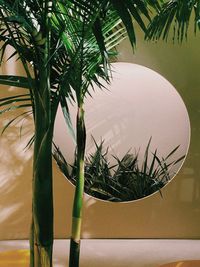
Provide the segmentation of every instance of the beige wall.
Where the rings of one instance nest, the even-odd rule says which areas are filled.
[[[199,91],[200,81],[199,71],[200,63],[200,57],[199,50],[200,38],[191,35],[186,43],[181,46],[168,43],[148,44],[139,38],[136,52],[133,56],[127,41],[120,45],[120,50],[119,61],[124,61],[137,63],[148,67],[158,72],[168,79],[177,89],[184,101],[188,109],[192,128],[191,145],[187,159],[181,171],[177,176],[168,186],[163,189],[163,200],[158,193],[140,201],[125,204],[109,203],[85,197],[84,217],[83,228],[83,237],[88,238],[176,238],[200,238],[200,186],[199,181],[200,143],[199,139],[200,133],[200,125],[199,121],[200,107],[200,89]],[[17,125],[9,130],[0,140],[0,239],[24,238],[28,237],[28,232],[30,219],[31,199],[31,175],[32,171],[31,162],[31,151],[23,152],[23,148],[30,133],[26,133],[25,137],[20,139],[18,134],[20,126]],[[59,172],[57,167],[54,164],[55,204],[55,236],[59,238],[69,237],[70,233],[71,215],[73,188],[63,177]],[[1,125],[5,124],[8,115],[0,120]],[[27,125],[31,128],[31,119],[27,119]],[[4,87],[1,87],[0,96],[4,95]],[[13,93],[11,87],[9,94]],[[8,69],[13,68],[11,64]],[[19,66],[16,70],[20,72]]]
[[[20,123],[11,126],[0,138],[0,239],[9,239],[26,238],[28,231],[30,222],[31,208],[31,190],[32,154],[32,150],[24,151],[25,145],[32,134],[32,118],[27,117],[24,123],[24,128],[22,132],[22,136],[20,139]],[[9,73],[12,74],[23,74],[22,67],[14,62],[4,64],[1,68],[1,74]],[[1,98],[15,94],[22,94],[26,93],[26,90],[9,87],[5,86],[1,86],[0,97]],[[20,111],[12,111],[14,112],[9,112],[0,117],[0,128],[4,127],[8,122],[21,113]]]

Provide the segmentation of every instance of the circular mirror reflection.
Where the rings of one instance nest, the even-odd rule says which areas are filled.
[[[128,63],[112,63],[113,74],[113,78],[110,85],[106,85],[106,89],[102,90],[96,87],[94,91],[91,88],[92,97],[88,96],[85,101],[85,117],[87,133],[86,155],[85,166],[85,192],[92,196],[103,200],[119,202],[130,201],[140,199],[150,195],[158,191],[162,194],[162,189],[177,173],[180,169],[186,156],[188,150],[190,138],[190,124],[187,110],[180,96],[172,85],[164,78],[159,74],[145,67],[139,65]],[[68,178],[72,184],[76,184],[76,163],[74,162],[75,148],[75,144],[67,129],[61,110],[59,110],[56,121],[54,139],[57,148],[55,150],[55,157],[60,168]],[[74,129],[76,120],[76,105],[75,103],[69,107]]]

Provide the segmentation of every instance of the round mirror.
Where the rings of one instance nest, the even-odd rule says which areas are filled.
[[[96,87],[90,90],[92,97],[88,95],[85,100],[85,116],[87,135],[85,174],[85,192],[90,195],[97,198],[110,201],[130,201],[143,198],[157,191],[162,192],[162,187],[166,185],[175,175],[182,165],[188,151],[190,136],[190,124],[188,114],[182,99],[173,86],[164,78],[159,74],[143,66],[129,63],[112,63],[113,74],[113,78],[110,85],[105,85],[107,89],[101,90]],[[75,184],[76,176],[76,164],[74,164],[75,145],[65,123],[61,110],[59,110],[56,121],[54,140],[57,147],[55,154],[58,164],[71,182]],[[76,105],[75,103],[69,107],[73,124],[75,130],[76,112]]]

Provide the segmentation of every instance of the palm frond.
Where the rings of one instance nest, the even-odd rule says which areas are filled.
[[[22,88],[25,88],[30,89],[31,87],[30,83],[29,85],[29,80],[25,77],[21,76],[9,75],[0,75],[0,84],[11,86]],[[32,78],[31,83],[32,84],[34,84],[34,80]]]
[[[170,32],[171,32],[173,39],[177,38],[178,42],[182,42],[184,38],[187,38],[187,34],[190,21],[194,16],[194,28],[195,32],[200,25],[199,21],[200,15],[200,0],[190,0],[192,1],[184,0],[172,0],[163,3],[159,12],[153,19],[148,28],[146,38],[149,39],[157,40],[161,38],[167,40]]]
[[[25,111],[27,112],[24,112],[16,116],[7,122],[3,127],[1,131],[1,135],[3,135],[3,134],[12,124],[16,123],[16,124],[18,123],[25,118],[30,115],[30,111]],[[20,128],[20,133],[22,128],[23,123],[22,124]]]
[[[111,2],[112,8],[116,11],[123,22],[126,28],[129,38],[130,41],[133,47],[136,43],[136,37],[134,28],[133,21],[136,21],[140,27],[145,33],[146,31],[146,26],[144,21],[144,17],[150,21],[149,9],[152,8],[156,10],[159,10],[160,4],[159,6],[160,1],[155,0],[145,1],[135,0],[133,1],[125,0],[116,1],[114,0],[109,1]]]

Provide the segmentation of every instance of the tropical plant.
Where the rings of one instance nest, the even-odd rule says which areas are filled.
[[[88,87],[89,83],[85,87],[84,83],[77,86],[79,87],[75,87],[78,108],[76,129],[77,133],[77,170],[76,175],[77,179],[73,210],[72,235],[71,241],[70,260],[70,267],[75,267],[79,266],[80,235],[81,224],[82,204],[82,199],[84,188],[84,166],[85,144],[86,134],[85,130],[84,117],[84,97],[88,91]],[[148,11],[148,6],[153,6],[158,13],[158,17],[160,13],[161,15],[159,2],[165,5],[165,1],[160,0],[160,1],[153,0],[141,1],[131,1],[127,0],[121,1],[113,1],[102,1],[98,8],[103,8],[99,14],[98,20],[96,20],[94,26],[98,28],[101,24],[101,22],[105,17],[107,11],[105,10],[115,9],[121,18],[126,28],[132,45],[136,44],[135,43],[135,34],[131,16],[136,20],[141,28],[146,32],[146,28],[142,18],[141,14],[150,19]],[[106,51],[103,40],[105,36],[101,35],[95,35],[100,42],[101,51],[104,55],[107,54]],[[192,1],[194,9],[197,10],[197,14],[199,14],[199,2],[195,1]],[[181,0],[173,1],[169,1],[166,3],[174,2],[178,3],[177,7],[181,7]],[[182,26],[181,19],[179,16],[178,30],[180,30]],[[150,26],[147,36],[151,36],[150,31],[154,28]],[[81,57],[84,56],[84,47],[82,47]],[[185,0],[184,2],[185,6],[190,7]],[[87,1],[86,5],[84,1],[85,6],[91,1]],[[187,20],[183,22],[187,25]],[[104,60],[104,64],[109,62],[105,61]],[[79,6],[81,8],[82,1]],[[170,18],[167,24],[170,23]],[[183,11],[188,9],[186,7]],[[84,33],[84,26],[82,31]],[[108,82],[109,80],[105,77]],[[198,18],[198,15],[195,17]]]
[[[14,6],[9,3],[5,3],[6,10],[1,11],[1,16],[2,24],[1,31],[2,35],[1,38],[4,42],[2,46],[2,55],[8,45],[12,45],[15,50],[10,59],[17,53],[26,71],[27,77],[22,77],[6,75],[1,76],[1,83],[21,87],[25,87],[30,90],[27,94],[14,96],[1,99],[1,106],[7,106],[0,113],[4,113],[10,110],[28,107],[32,107],[35,126],[35,134],[30,143],[34,140],[33,187],[33,219],[31,235],[31,266],[52,266],[53,223],[52,171],[52,163],[51,148],[54,124],[57,107],[60,101],[65,115],[69,122],[67,104],[65,98],[70,92],[70,82],[74,87],[72,76],[73,69],[80,63],[80,58],[77,59],[78,51],[81,44],[75,34],[82,21],[74,19],[75,15],[70,14],[70,10],[67,11],[65,7],[60,5],[61,11],[56,5],[58,12],[48,17],[48,23],[51,23],[51,29],[45,23],[47,7],[44,10],[44,14],[37,17],[35,13],[31,13],[32,17],[20,16],[20,12],[24,12],[29,6],[20,2]],[[96,39],[90,29],[90,34],[87,40],[88,44],[84,41],[84,48],[87,52],[87,58],[84,60],[91,60],[90,67],[84,74],[91,75],[89,82],[93,79],[96,81],[96,75],[103,75],[103,67],[95,69],[98,64],[102,63],[101,55],[98,51]],[[111,34],[108,31],[121,23],[115,14],[110,14],[111,16],[105,27],[104,32],[110,35],[107,39],[110,41],[110,47],[124,37],[124,29],[118,31],[118,37]],[[2,131],[4,131],[17,117],[9,122]],[[73,37],[69,41],[66,37],[70,34]],[[69,33],[65,31],[67,26],[69,27]],[[34,76],[30,75],[33,68]],[[62,15],[65,14],[64,21]],[[38,34],[37,31],[36,26],[38,27]],[[94,75],[90,74],[94,71]],[[36,21],[38,25],[35,26]]]
[[[0,113],[4,113],[10,110],[28,107],[32,108],[35,128],[34,136],[30,142],[34,141],[33,180],[33,212],[31,238],[31,266],[52,266],[53,228],[52,166],[52,158],[51,153],[54,124],[58,104],[61,103],[65,116],[70,126],[66,97],[73,99],[72,89],[75,93],[78,107],[77,124],[77,185],[73,215],[72,245],[70,266],[78,266],[82,199],[84,179],[84,158],[85,134],[83,105],[85,95],[93,81],[100,85],[97,77],[102,77],[109,82],[108,68],[108,55],[107,51],[114,47],[124,36],[124,31],[119,28],[110,36],[110,30],[115,26],[120,24],[117,18],[121,18],[127,30],[131,44],[135,45],[135,34],[131,14],[143,30],[147,30],[140,14],[141,13],[149,19],[148,5],[158,8],[157,1],[127,1],[75,1],[52,1],[44,0],[38,1],[0,0],[0,19],[1,63],[7,47],[11,46],[14,51],[9,59],[16,55],[23,65],[26,76],[0,75],[0,83],[21,88],[27,88],[27,94],[20,94],[1,99],[1,107],[6,106]],[[6,124],[7,128],[14,120]]]
[[[150,140],[147,146],[144,155],[143,162],[138,159],[139,155],[139,152],[134,154],[128,152],[120,159],[114,155],[108,160],[108,146],[105,150],[103,146],[103,141],[98,145],[94,139],[95,145],[95,152],[88,155],[85,160],[85,179],[84,192],[92,196],[104,200],[116,202],[130,201],[139,199],[152,194],[157,191],[160,191],[161,196],[161,188],[176,174],[173,170],[176,164],[183,160],[185,156],[183,156],[177,159],[170,159],[175,156],[175,154],[179,147],[174,148],[165,158],[159,156],[157,150],[150,154]],[[67,163],[60,149],[54,144],[54,157],[60,169],[65,176],[72,184],[76,185],[76,172],[77,168],[76,157],[75,158],[75,162],[71,165]],[[110,164],[110,159],[112,162],[114,158],[115,162],[116,163]]]
[[[80,34],[73,37],[77,46],[75,46],[76,52],[76,59],[73,68],[69,69],[69,73],[73,76],[73,80],[71,80],[71,85],[75,92],[75,97],[77,105],[76,130],[76,139],[77,147],[76,162],[77,166],[76,171],[76,185],[73,208],[72,215],[72,230],[70,248],[69,267],[79,267],[80,241],[82,217],[83,196],[85,179],[84,168],[85,152],[86,132],[84,118],[84,100],[86,95],[90,93],[94,80],[101,87],[103,87],[99,80],[95,79],[97,74],[108,83],[110,81],[109,72],[109,63],[108,58],[110,49],[113,49],[113,42],[111,47],[108,38],[109,34],[104,34],[103,30],[106,19],[110,17],[111,11],[120,16],[126,28],[131,44],[135,46],[136,39],[134,29],[132,22],[132,16],[143,30],[146,31],[146,27],[141,16],[141,14],[150,20],[148,7],[152,6],[157,10],[159,6],[157,1],[124,1],[108,1],[96,2],[98,11],[99,9],[100,11],[94,25],[95,29],[94,34],[98,42],[101,54],[95,53],[92,58],[88,58],[88,49],[92,48],[87,46],[89,43],[87,39],[88,37],[87,20],[84,9],[80,14],[83,16],[81,25],[79,27]],[[114,39],[110,40],[115,43],[117,43],[115,39],[119,31],[118,29],[113,33]],[[104,61],[95,60],[101,55],[103,57]],[[101,33],[97,30],[101,25]],[[82,10],[80,5],[80,11]],[[104,68],[102,73],[102,67]],[[84,2],[86,7],[87,4]]]
[[[32,106],[35,126],[33,171],[33,210],[31,240],[31,253],[30,266],[51,266],[52,249],[53,241],[53,207],[52,184],[51,142],[53,134],[53,123],[55,116],[58,103],[58,99],[51,105],[50,64],[50,47],[51,31],[49,25],[50,16],[46,16],[51,13],[48,1],[44,1],[42,9],[41,4],[37,3],[21,1],[0,1],[1,38],[2,44],[1,48],[2,56],[2,60],[5,51],[8,46],[12,46],[14,51],[10,58],[16,54],[22,63],[27,77],[5,76],[1,76],[1,84],[6,84],[29,89],[25,97],[21,95],[14,96],[1,100],[1,106],[10,104],[9,108],[3,110],[2,113],[14,108],[17,109],[24,107],[24,100],[27,105]],[[34,73],[33,77],[30,65],[31,63]],[[30,102],[27,104],[27,99]]]
[[[171,37],[172,35],[174,42],[176,37],[179,42],[181,42],[187,37],[188,29],[191,19],[194,19],[194,28],[195,34],[197,29],[200,29],[200,0],[190,0],[192,1],[184,0],[171,0],[169,1],[160,1],[164,3],[162,3],[160,11],[158,12],[152,20],[148,28],[146,38],[149,39],[157,40],[161,38],[164,40],[167,40],[172,27]]]

